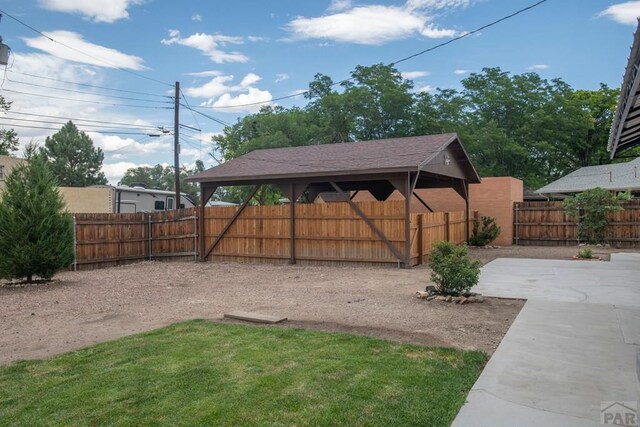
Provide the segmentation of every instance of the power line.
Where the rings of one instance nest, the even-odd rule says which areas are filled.
[[[232,124],[223,120],[215,118],[209,115],[194,109],[184,104],[180,104],[180,105],[193,112],[211,120],[215,122],[224,126],[232,126]],[[205,107],[201,107],[199,108],[203,108]]]
[[[37,123],[51,124],[64,126],[67,123],[55,121],[42,120],[5,117],[5,120],[24,122]],[[125,128],[121,128],[113,126],[102,125],[94,124],[78,124],[79,126],[92,128],[103,129],[114,129],[133,130],[137,130],[135,129],[142,130],[139,128],[131,127]]]
[[[141,78],[158,83],[171,87],[173,87],[173,85],[135,72],[118,66],[103,59],[94,56],[64,43],[56,40],[17,18],[0,9],[0,13],[7,16],[22,25],[42,36],[52,42],[60,45],[86,56],[95,60],[103,63],[111,67],[120,71],[128,73],[137,77]]]
[[[10,124],[6,123],[0,123],[0,126],[15,127],[33,129],[42,129],[46,130],[59,131],[59,128],[55,128],[38,126]],[[87,132],[95,132],[103,134],[129,135],[149,135],[143,132],[130,132],[108,131],[86,130]],[[81,129],[78,127],[79,130],[85,131],[85,130]]]
[[[54,99],[64,100],[77,102],[81,102],[113,106],[126,107],[138,108],[157,109],[173,109],[173,107],[164,107],[156,106],[140,105],[124,104],[112,103],[97,101],[78,99],[69,98],[50,95],[38,94],[19,91],[4,88],[0,91],[3,91],[30,96],[35,96]]]
[[[546,2],[548,0],[540,0],[540,1],[516,11],[475,29],[460,35],[442,43],[392,62],[388,65],[393,66],[429,52],[433,51],[486,29],[534,8]],[[296,97],[310,93],[309,89],[298,93],[274,98],[264,101],[258,101],[250,103],[240,104],[229,106],[197,106],[193,108],[226,109],[261,105]],[[354,76],[334,83],[330,86],[336,86],[354,80]]]
[[[156,130],[163,129],[160,127],[149,125],[137,125],[129,123],[104,121],[87,119],[76,118],[72,118],[59,116],[30,113],[16,111],[12,109],[7,114],[15,114],[29,116],[49,118],[60,119],[68,121],[79,122],[86,122],[104,124],[129,126],[137,128],[144,128]]]
[[[123,96],[104,94],[100,94],[89,92],[65,88],[61,88],[52,86],[40,85],[40,84],[14,80],[7,78],[8,81],[14,83],[30,86],[52,90],[55,90],[80,94],[93,95],[118,99],[138,101],[153,103],[164,104],[171,104],[171,101],[165,101],[153,100]]]
[[[140,95],[151,96],[161,98],[165,98],[172,99],[172,97],[168,95],[161,95],[145,92],[136,91],[120,89],[103,86],[89,84],[76,82],[43,76],[7,69],[8,72],[22,75],[30,77],[74,85],[92,88],[114,91],[124,93],[128,93]]]

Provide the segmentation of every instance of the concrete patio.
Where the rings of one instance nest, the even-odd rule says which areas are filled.
[[[600,426],[601,402],[617,401],[638,403],[640,386],[637,368],[637,356],[640,344],[640,254],[613,254],[610,262],[513,259],[498,259],[483,267],[479,285],[474,289],[488,296],[511,298],[524,298],[528,300],[469,394],[467,401],[454,421],[453,426]]]

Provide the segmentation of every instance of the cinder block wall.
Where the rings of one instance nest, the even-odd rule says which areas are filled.
[[[523,181],[510,177],[489,177],[482,179],[481,184],[470,184],[470,209],[478,211],[480,216],[490,216],[496,218],[496,222],[501,228],[501,234],[493,244],[503,246],[511,245],[513,237],[513,203],[523,201]],[[435,211],[440,212],[464,210],[465,206],[464,201],[453,189],[420,189],[415,192]],[[369,201],[376,200],[367,192],[360,192],[354,197],[354,201]],[[413,212],[429,212],[426,208],[415,198],[411,202]],[[397,191],[390,196],[388,200],[402,200],[403,196]]]

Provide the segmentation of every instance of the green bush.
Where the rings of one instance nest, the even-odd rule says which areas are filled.
[[[630,193],[626,192],[617,194],[613,192],[598,187],[583,192],[564,200],[564,209],[567,214],[577,219],[578,223],[578,238],[583,241],[593,244],[605,242],[605,229],[608,223],[607,216],[609,212],[617,211],[622,209],[621,203],[630,198]]]
[[[56,182],[44,161],[36,157],[13,169],[6,181],[6,187],[0,198],[0,278],[13,279],[26,278],[26,282],[32,282],[35,275],[44,279],[49,279],[59,270],[73,263],[73,229],[71,216],[63,211],[64,203],[56,187]]]
[[[481,262],[468,257],[468,249],[466,245],[457,246],[449,242],[442,241],[435,244],[434,248],[430,251],[429,265],[431,269],[431,280],[438,285],[438,293],[445,295],[458,295],[467,293],[472,287],[478,283]]]
[[[589,247],[584,247],[578,251],[577,257],[580,258],[585,259],[589,259],[593,258],[593,253],[591,248]]]
[[[487,216],[482,216],[480,220],[474,218],[472,233],[469,242],[472,246],[485,246],[494,241],[499,235],[501,231],[500,227],[496,223],[495,218]]]

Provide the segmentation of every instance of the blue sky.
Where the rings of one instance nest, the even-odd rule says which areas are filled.
[[[128,167],[173,162],[172,136],[148,136],[158,134],[152,127],[173,127],[169,84],[179,80],[188,103],[216,119],[231,123],[261,106],[237,106],[271,99],[303,91],[316,73],[324,73],[336,80],[346,78],[356,65],[388,63],[436,45],[536,2],[531,0],[404,0],[388,1],[310,0],[167,1],[155,0],[0,0],[0,9],[52,38],[53,42],[5,15],[0,22],[0,34],[12,52],[0,89],[0,94],[13,103],[12,112],[0,119],[1,126],[15,128],[23,144],[32,140],[42,143],[66,117],[75,120],[105,152],[104,170],[112,184],[117,182]],[[516,17],[430,53],[399,64],[397,68],[414,81],[416,90],[431,91],[437,88],[461,88],[460,80],[484,67],[498,67],[516,74],[534,71],[546,78],[560,78],[579,89],[597,89],[601,82],[619,88],[640,9],[640,1],[572,0],[550,0]],[[190,167],[199,157],[212,166],[210,136],[223,130],[221,124],[182,108],[180,122],[203,131],[184,130],[181,146],[181,163]],[[275,102],[282,106],[305,105],[303,96]]]

